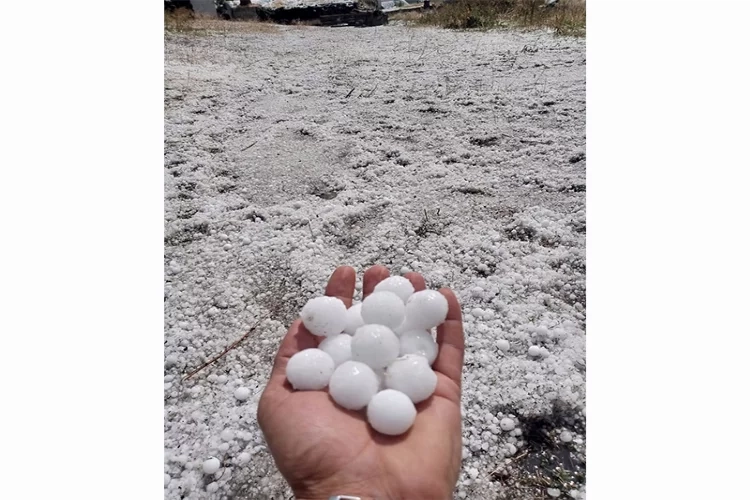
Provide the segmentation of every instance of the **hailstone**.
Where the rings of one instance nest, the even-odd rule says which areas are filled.
[[[333,372],[335,367],[334,361],[330,355],[320,349],[314,348],[310,348],[298,352],[291,357],[286,368],[286,372],[287,378],[294,389],[299,390],[319,390],[326,387]]]
[[[410,323],[413,327],[427,330],[437,326],[444,322],[446,318],[448,310],[448,304],[447,300],[440,292],[433,290],[423,290],[413,294],[408,300],[406,304],[406,321]]]
[[[404,303],[405,303],[410,296],[414,293],[414,288],[411,282],[407,278],[400,276],[392,276],[380,282],[374,287],[374,292],[389,291],[394,293],[399,296]]]
[[[309,300],[303,308],[300,315],[306,328],[314,335],[323,336],[337,335],[343,332],[346,322],[346,314],[347,310],[345,304],[339,298],[323,296]]]
[[[206,460],[205,460],[202,466],[202,469],[205,474],[212,474],[217,473],[219,469],[221,464],[217,458],[213,457],[210,457]]]
[[[355,333],[356,329],[365,324],[364,320],[362,319],[361,312],[362,304],[358,303],[349,308],[346,313],[346,319],[345,323],[344,332],[352,336]]]
[[[504,417],[506,418],[502,418],[500,422],[500,426],[503,431],[512,431],[515,427],[515,423],[512,418]]]
[[[234,395],[235,398],[240,401],[243,401],[248,399],[250,395],[250,389],[246,387],[240,387],[235,390]]]
[[[346,361],[336,368],[329,382],[329,392],[334,401],[341,406],[350,410],[360,410],[366,406],[379,389],[379,381],[377,376],[373,370],[364,363],[353,361]]]
[[[402,333],[399,339],[400,343],[400,355],[415,354],[422,356],[427,359],[429,365],[433,365],[438,353],[438,346],[429,331],[425,330],[411,330]]]
[[[399,435],[407,431],[414,423],[416,416],[416,409],[414,405],[407,395],[401,392],[391,389],[386,389],[377,393],[370,401],[367,407],[367,415],[368,421],[373,428],[380,433],[388,435]]]
[[[428,363],[426,358],[422,356],[411,354],[397,359],[387,367],[385,374],[385,382],[387,388],[397,390],[407,395],[414,404],[418,403],[430,397],[435,390],[437,383],[437,376]]]
[[[318,348],[330,355],[333,360],[336,367],[351,359],[351,346],[352,336],[345,334],[341,334],[327,337],[319,344]]]
[[[387,327],[379,324],[370,324],[361,327],[357,330],[351,341],[352,360],[362,362],[374,369],[384,368],[398,357],[400,349],[400,345],[398,337]]]
[[[384,325],[390,328],[396,328],[404,321],[405,307],[404,303],[399,296],[392,292],[386,291],[380,292],[375,292],[365,298],[362,304],[361,314],[365,324],[375,324]]]

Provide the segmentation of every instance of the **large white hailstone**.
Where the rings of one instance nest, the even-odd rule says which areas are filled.
[[[573,438],[571,433],[568,431],[563,431],[560,435],[560,440],[565,443],[571,442]]]
[[[530,346],[528,350],[528,355],[531,357],[537,357],[541,356],[542,353],[540,348],[541,347],[533,345],[535,346]]]
[[[504,339],[501,339],[496,342],[497,347],[503,352],[507,352],[509,350],[510,346],[509,341],[508,341]]]
[[[386,389],[377,393],[370,401],[367,407],[367,415],[368,421],[373,428],[380,433],[388,435],[399,435],[407,431],[414,423],[416,416],[416,409],[414,405],[407,395],[401,392],[391,389]]]
[[[399,339],[388,327],[378,324],[371,324],[360,327],[352,338],[351,344],[352,360],[362,362],[374,369],[384,368],[392,362],[399,356],[400,346]]]
[[[407,395],[411,400],[415,404],[425,400],[430,397],[435,390],[437,383],[437,376],[430,366],[426,358],[422,356],[411,354],[397,359],[388,366],[385,372],[385,382],[387,388],[397,390]]]
[[[345,408],[351,410],[359,410],[365,407],[371,399],[379,390],[379,381],[377,376],[373,370],[367,365],[363,363],[354,361],[346,361],[336,368],[329,382],[329,393],[336,403]]]
[[[406,304],[406,320],[415,328],[428,330],[439,325],[445,321],[448,310],[448,304],[447,300],[440,292],[433,290],[423,290],[413,294],[408,300]]]
[[[346,313],[346,320],[344,329],[344,333],[351,335],[353,335],[359,327],[364,325],[365,323],[361,316],[361,312],[362,304],[358,303],[349,308]]]
[[[202,469],[205,474],[214,474],[219,470],[220,466],[220,462],[217,458],[213,457],[209,457],[208,459],[203,462]]]
[[[405,314],[405,307],[404,303],[399,296],[392,292],[385,291],[371,293],[362,303],[361,314],[362,318],[366,324],[378,324],[387,326],[389,328],[396,328],[403,322]]]
[[[352,336],[345,334],[338,334],[340,335],[330,336],[324,339],[320,344],[318,348],[330,355],[334,362],[334,365],[337,367],[346,361],[350,360],[352,356],[351,351],[351,346]]]
[[[340,334],[344,329],[346,322],[346,314],[347,310],[345,304],[339,298],[323,296],[314,298],[308,301],[301,311],[300,315],[304,325],[312,334],[320,336],[327,336]]]
[[[334,370],[335,366],[333,359],[328,353],[316,348],[310,348],[298,352],[291,357],[286,368],[286,372],[287,378],[294,389],[299,390],[319,390],[325,388]]]
[[[410,354],[415,354],[423,357],[427,359],[429,365],[433,365],[438,353],[438,346],[429,331],[425,330],[411,330],[402,333],[399,339],[400,343],[400,356],[404,356]]]
[[[414,293],[414,288],[411,282],[407,278],[400,276],[392,276],[380,282],[374,287],[374,292],[389,291],[394,293],[401,298],[401,300],[405,303],[410,296]]]

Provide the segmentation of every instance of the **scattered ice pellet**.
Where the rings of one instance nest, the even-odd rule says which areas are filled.
[[[164,474],[164,485],[166,488],[171,480],[171,476],[169,474],[165,473]]]
[[[213,457],[209,457],[208,459],[203,462],[202,469],[205,474],[212,474],[216,473],[219,469],[221,464],[217,458]]]
[[[400,346],[400,355],[403,356],[409,354],[417,354],[426,358],[429,364],[433,364],[438,354],[438,346],[430,332],[423,330],[411,330],[401,334],[399,338]]]
[[[469,468],[467,471],[467,473],[471,479],[475,479],[478,477],[479,473],[479,471],[475,468]]]
[[[212,493],[216,492],[219,488],[219,484],[216,482],[211,482],[211,483],[207,485],[206,490],[207,492]]]
[[[336,403],[345,408],[351,410],[358,410],[364,408],[379,390],[379,381],[377,376],[373,370],[367,365],[363,363],[354,361],[346,361],[334,370],[329,383],[329,392],[332,398]]]
[[[515,422],[510,418],[504,417],[506,418],[502,418],[500,422],[500,426],[503,431],[512,431],[515,427]]]
[[[448,304],[447,300],[440,292],[433,290],[422,290],[411,295],[406,304],[406,317],[408,322],[416,328],[428,330],[439,325],[445,321],[448,310]]]
[[[373,428],[380,433],[388,435],[400,435],[407,431],[413,424],[416,418],[416,409],[408,396],[401,392],[391,389],[386,389],[377,393],[370,401],[367,407],[367,415],[368,421]]]
[[[335,297],[322,296],[314,298],[308,301],[301,311],[300,316],[305,326],[312,334],[320,336],[327,336],[340,334],[343,331],[346,324],[346,307],[342,300]]]
[[[218,450],[222,452],[227,452],[230,446],[229,443],[225,443],[227,442],[223,443],[218,446]]]
[[[374,292],[389,291],[394,293],[405,303],[410,296],[414,293],[414,288],[411,282],[407,278],[400,276],[392,276],[380,282],[374,287]]]
[[[501,339],[496,342],[497,347],[503,352],[507,352],[509,350],[510,346],[509,341],[508,341],[504,339]]]
[[[534,345],[529,347],[528,351],[528,355],[532,357],[539,357],[541,354],[541,350],[539,346]]]
[[[515,455],[515,454],[517,451],[517,447],[514,445],[509,443],[507,446],[508,453],[510,456]]]
[[[568,431],[563,431],[560,435],[560,440],[565,443],[570,442],[573,440],[572,434]]]
[[[232,441],[235,437],[235,436],[234,432],[230,429],[225,429],[221,432],[220,436],[222,440],[227,441]]]
[[[330,355],[320,349],[314,348],[310,348],[298,352],[291,357],[286,368],[286,372],[287,378],[294,389],[299,390],[319,390],[326,387],[335,367],[334,362]]]
[[[235,390],[234,395],[235,398],[240,401],[244,401],[248,399],[250,395],[250,389],[246,387],[240,387]]]
[[[405,307],[404,303],[399,296],[392,292],[388,291],[379,291],[371,294],[362,302],[361,314],[365,324],[375,324],[387,326],[389,328],[396,328],[403,322],[405,313]]]
[[[247,452],[243,452],[238,455],[237,460],[237,464],[242,465],[247,464],[250,460],[251,459],[251,455]]]
[[[177,364],[179,360],[178,355],[173,353],[168,355],[167,355],[165,359],[165,367],[169,368],[170,367],[177,365]]]
[[[340,334],[338,335],[326,337],[320,344],[318,348],[330,355],[333,360],[336,367],[340,365],[344,362],[350,360],[352,356],[351,351],[351,346],[352,336],[347,334]]]
[[[547,491],[547,493],[550,497],[555,498],[559,497],[561,493],[559,489],[555,488],[548,488]]]
[[[358,303],[349,308],[346,313],[346,320],[345,324],[344,333],[351,335],[353,335],[359,327],[365,324],[362,318],[361,314],[361,310],[362,304]]]
[[[374,369],[383,368],[392,362],[398,357],[400,349],[400,344],[399,339],[388,327],[377,324],[371,324],[360,327],[352,338],[351,344],[352,360],[362,362]]]
[[[535,328],[534,332],[536,335],[536,337],[543,340],[549,338],[549,332],[547,328],[543,327],[540,326]]]
[[[420,355],[410,354],[397,359],[388,366],[385,372],[385,383],[387,388],[397,390],[407,395],[411,400],[415,404],[425,400],[431,396],[437,385],[437,376],[430,366],[426,358]]]

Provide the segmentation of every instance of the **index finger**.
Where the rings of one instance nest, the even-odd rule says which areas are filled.
[[[461,307],[454,293],[449,288],[443,288],[438,291],[448,300],[448,312],[445,322],[437,327],[437,342],[439,346],[439,353],[433,365],[434,370],[443,374],[456,384],[460,392],[464,353],[464,337]]]

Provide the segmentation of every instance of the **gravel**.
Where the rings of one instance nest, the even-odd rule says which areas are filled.
[[[562,406],[575,421],[585,421],[585,186],[585,40],[557,37],[541,31],[462,32],[393,26],[366,29],[294,27],[200,36],[167,34],[165,38],[165,263],[165,499],[289,498],[289,489],[275,468],[256,422],[257,404],[280,339],[307,300],[321,294],[328,276],[337,265],[353,265],[360,273],[375,262],[388,266],[394,275],[416,270],[424,275],[428,288],[452,287],[462,304],[467,335],[462,406],[464,440],[463,465],[456,498],[511,498],[517,481],[499,477],[495,471],[534,451],[537,441],[529,422]],[[222,352],[254,327],[249,336],[218,361],[185,381],[183,376]],[[584,497],[585,484],[537,486],[537,497],[552,487]],[[203,475],[208,457],[216,457],[222,468],[216,475]],[[506,417],[523,433],[517,437],[498,430]],[[585,436],[576,428],[576,439],[563,445],[585,449]],[[529,357],[529,346],[539,346],[539,357]],[[222,440],[225,429],[233,433],[233,440]]]

